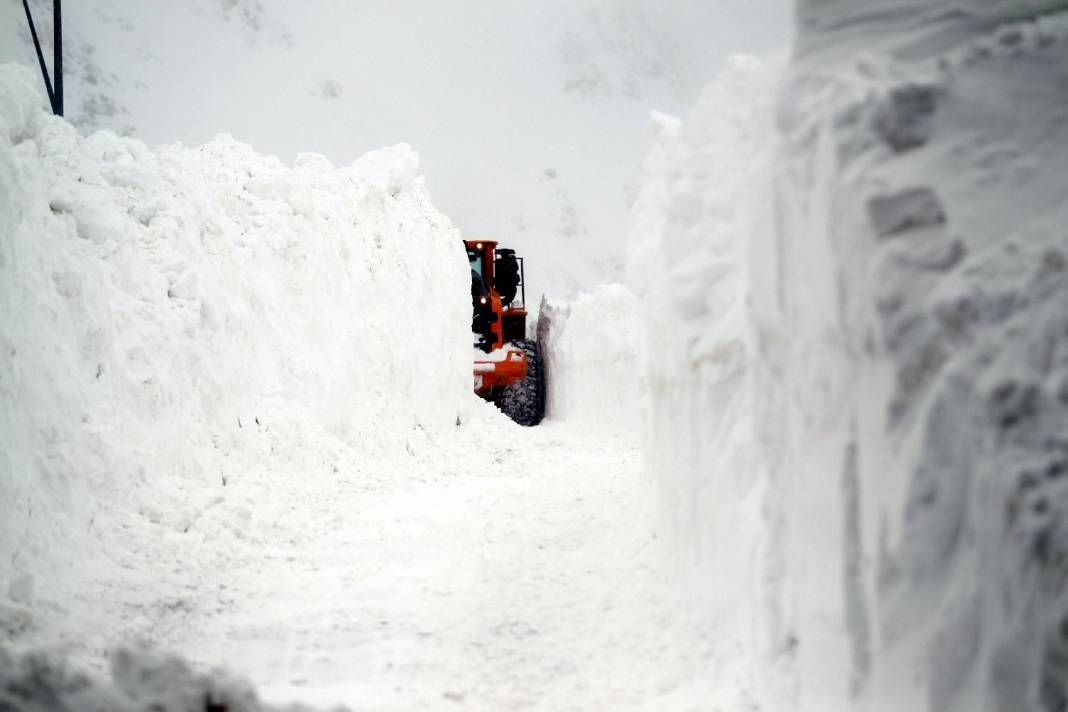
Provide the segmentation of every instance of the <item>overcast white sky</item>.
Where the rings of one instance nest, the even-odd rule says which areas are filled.
[[[547,290],[565,295],[594,281],[618,278],[623,260],[629,205],[640,179],[640,166],[647,147],[650,110],[683,113],[732,52],[765,53],[787,49],[792,25],[787,0],[458,0],[305,0],[97,0],[66,4],[68,116],[85,131],[100,127],[131,133],[152,145],[176,140],[196,145],[223,131],[289,161],[299,151],[320,152],[339,166],[376,147],[403,141],[416,147],[436,203],[468,235],[512,243],[536,257]],[[33,63],[20,0],[0,0],[0,60]],[[48,24],[50,0],[30,0],[44,26]]]

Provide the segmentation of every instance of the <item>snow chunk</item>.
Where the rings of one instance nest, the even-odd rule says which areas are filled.
[[[875,196],[868,201],[868,209],[876,234],[882,238],[887,238],[916,229],[941,226],[946,220],[945,213],[940,200],[929,187],[917,187],[891,194]]]
[[[417,174],[419,166],[419,155],[407,144],[401,143],[394,146],[372,151],[357,159],[352,165],[352,171],[362,179],[380,186],[391,195],[410,189]]]
[[[73,669],[61,658],[44,653],[13,654],[0,647],[0,706],[12,712],[137,712],[150,709],[160,712],[203,712],[207,710],[232,710],[236,712],[297,712],[308,707],[264,705],[246,682],[231,677],[224,672],[201,673],[179,658],[144,648],[118,648],[109,657],[111,680],[100,680]]]

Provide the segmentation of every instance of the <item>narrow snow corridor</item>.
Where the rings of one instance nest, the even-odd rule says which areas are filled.
[[[369,479],[366,472],[322,477],[276,475],[261,496],[277,508],[278,522],[263,538],[183,541],[179,534],[156,541],[157,551],[127,551],[114,571],[95,570],[95,578],[71,583],[84,638],[108,630],[99,651],[84,651],[90,660],[122,632],[122,637],[151,636],[153,643],[202,665],[223,667],[250,680],[267,701],[329,705],[342,702],[353,709],[396,710],[456,709],[497,710],[688,709],[711,698],[708,676],[710,648],[677,615],[655,564],[657,553],[650,508],[640,478],[640,452],[636,438],[579,435],[563,423],[523,430],[510,443],[460,459],[425,463],[425,472],[397,471]]]
[[[64,47],[59,0],[52,3],[52,79],[65,62],[72,92],[65,119],[31,18],[49,3],[23,1],[0,11],[0,89],[0,712],[522,712],[1068,712],[1068,0],[793,0],[791,44],[756,42],[782,3],[521,0],[507,3],[284,3],[280,0],[76,3]],[[769,56],[724,53],[778,45]]]

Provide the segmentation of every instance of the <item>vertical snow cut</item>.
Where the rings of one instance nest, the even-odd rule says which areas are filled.
[[[839,23],[844,4],[803,3],[800,49],[780,104],[784,142],[775,183],[779,204],[787,207],[772,244],[786,297],[778,306],[766,300],[777,333],[790,335],[776,347],[776,359],[791,365],[768,388],[798,395],[781,402],[785,437],[769,443],[791,455],[782,470],[797,484],[775,506],[800,547],[786,589],[798,605],[800,708],[813,710],[829,701],[857,710],[1061,710],[1068,704],[1065,578],[1067,491],[1064,486],[1068,364],[1066,197],[1068,193],[1068,15],[1045,2],[1006,6],[977,0],[963,13],[948,3],[928,3],[929,23],[902,24],[904,3],[879,2]],[[812,681],[827,671],[834,660],[843,683],[831,686]],[[861,46],[879,46],[883,53],[859,55]],[[813,274],[813,259],[830,269]],[[837,532],[818,522],[841,522]]]
[[[765,647],[754,631],[763,624],[764,578],[771,572],[766,526],[761,517],[762,472],[756,440],[758,426],[753,384],[760,366],[755,360],[754,330],[746,300],[757,281],[775,276],[750,267],[756,245],[751,236],[769,223],[775,212],[768,179],[775,143],[771,112],[782,69],[780,61],[735,56],[685,120],[656,115],[656,135],[645,165],[645,179],[632,214],[629,279],[645,331],[638,337],[647,365],[646,459],[658,493],[660,515],[676,570],[693,607],[701,610],[737,667],[763,668],[757,650]]]
[[[799,50],[780,87],[755,63],[737,60],[710,89],[701,107],[681,122],[664,120],[635,213],[630,278],[646,313],[649,378],[649,456],[668,530],[691,596],[718,622],[762,673],[748,695],[772,709],[823,710],[1056,711],[1068,706],[1068,442],[1068,171],[1068,16],[1059,3],[961,3],[866,3],[801,2]]]
[[[546,371],[548,377],[547,414],[550,419],[568,422],[572,427],[596,431],[638,433],[644,407],[645,371],[640,339],[640,322],[634,318],[638,306],[634,294],[623,284],[602,284],[568,302],[546,298],[541,305],[538,326],[538,337],[547,358]]]

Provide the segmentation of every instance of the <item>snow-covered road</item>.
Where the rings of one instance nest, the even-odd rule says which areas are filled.
[[[204,666],[221,666],[252,681],[267,701],[291,701],[374,710],[712,710],[711,649],[677,613],[656,563],[658,555],[647,488],[640,480],[640,449],[635,437],[582,435],[565,424],[551,423],[535,429],[510,429],[512,441],[422,462],[419,471],[340,472],[333,476],[262,477],[251,491],[227,495],[239,503],[243,496],[271,503],[274,513],[253,512],[239,536],[148,535],[134,532],[131,541],[156,543],[123,550],[118,541],[108,543],[117,567],[94,568],[89,578],[71,582],[70,596],[82,603],[62,616],[65,637],[99,640],[101,648],[83,651],[89,660],[119,633],[125,638],[143,636]],[[240,519],[241,506],[220,502],[208,516],[231,522]]]

